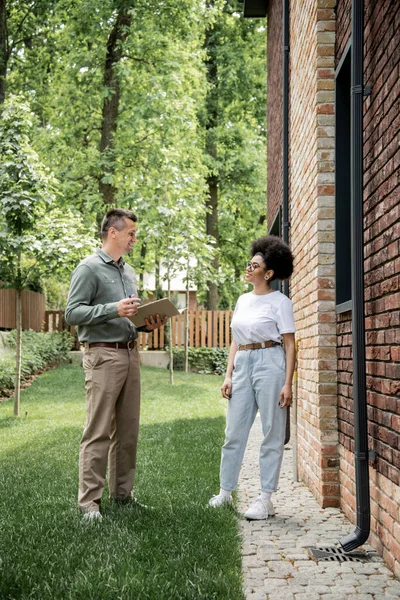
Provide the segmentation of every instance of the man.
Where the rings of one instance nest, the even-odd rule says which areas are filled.
[[[139,354],[136,346],[137,330],[129,318],[137,313],[140,301],[137,295],[136,277],[133,268],[124,262],[121,255],[130,253],[136,240],[136,216],[132,211],[121,209],[111,209],[104,218],[101,226],[102,248],[83,260],[73,272],[65,316],[69,325],[78,325],[78,337],[83,346],[83,365],[85,372],[86,402],[87,413],[86,424],[80,446],[78,503],[86,519],[101,519],[100,506],[106,476],[107,460],[110,498],[123,503],[133,501],[132,493],[136,464],[136,452],[139,426],[140,396]],[[162,326],[168,319],[155,315],[146,320],[146,328],[141,329],[149,332]]]

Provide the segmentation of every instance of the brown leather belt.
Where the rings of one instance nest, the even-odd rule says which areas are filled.
[[[117,349],[126,349],[131,350],[135,348],[137,344],[137,342],[135,341],[131,341],[127,343],[118,342],[114,343],[103,343],[103,342],[88,344],[89,349],[90,348],[101,347]]]
[[[247,344],[238,346],[238,350],[246,350],[257,349],[268,348],[276,346],[281,346],[281,344],[282,343],[269,340],[264,342]]]

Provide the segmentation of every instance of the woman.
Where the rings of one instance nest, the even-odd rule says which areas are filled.
[[[232,493],[236,488],[248,436],[259,409],[264,437],[260,449],[260,467],[261,493],[245,514],[246,519],[264,519],[275,513],[270,496],[277,488],[284,447],[287,411],[292,401],[292,380],[295,362],[294,323],[292,303],[286,295],[272,289],[269,284],[276,279],[283,280],[289,278],[293,270],[293,257],[289,248],[281,239],[274,236],[264,236],[254,241],[251,246],[252,258],[246,269],[246,280],[253,285],[254,290],[239,297],[231,324],[233,339],[228,360],[226,376],[221,388],[223,397],[229,399],[225,442],[222,448],[220,475],[220,492],[208,502],[212,508],[232,503]]]

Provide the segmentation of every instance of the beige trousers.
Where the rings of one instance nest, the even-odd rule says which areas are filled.
[[[130,497],[132,491],[136,466],[136,455],[139,426],[140,404],[140,386],[139,353],[136,349],[118,349],[99,347],[89,349],[85,347],[83,355],[83,365],[85,372],[86,402],[86,423],[80,446],[79,471],[79,488],[78,503],[80,508],[86,512],[99,510],[106,477],[107,463],[108,461],[108,474],[109,494],[111,498],[122,499]]]

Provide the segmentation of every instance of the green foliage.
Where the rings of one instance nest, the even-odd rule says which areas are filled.
[[[203,347],[197,348],[189,347],[188,358],[190,370],[205,374],[212,374],[223,375],[226,370],[227,361],[229,353],[229,348],[213,348]],[[174,370],[181,371],[185,369],[185,350],[181,348],[173,348],[174,366]]]
[[[154,272],[157,263],[169,264],[171,276],[194,256],[198,264],[186,274],[190,281],[197,284],[200,298],[204,297],[207,280],[217,280],[220,290],[220,308],[231,309],[240,293],[244,291],[243,269],[251,239],[265,232],[265,183],[266,177],[265,142],[266,34],[258,19],[242,19],[242,2],[234,0],[168,0],[103,1],[91,0],[36,0],[33,8],[28,0],[9,0],[7,4],[8,60],[7,89],[10,95],[21,92],[30,101],[25,114],[31,123],[29,151],[21,165],[34,165],[35,186],[30,184],[29,198],[36,197],[40,216],[31,215],[35,226],[21,235],[23,271],[21,277],[27,285],[38,286],[44,271],[69,270],[85,251],[78,247],[85,237],[94,238],[93,232],[109,205],[104,206],[99,186],[107,182],[116,189],[116,204],[133,210],[138,214],[140,227],[137,249],[130,261],[140,271]],[[112,146],[101,152],[104,101],[112,99],[115,91],[106,85],[104,79],[107,44],[120,11],[129,15],[129,30],[121,43],[119,61],[113,66],[118,83],[118,111]],[[218,176],[219,204],[219,250],[205,234],[207,179],[211,173]],[[8,281],[17,277],[13,267],[17,250],[14,242],[13,255],[2,262],[3,272],[0,277]],[[9,185],[15,201],[18,183],[15,166],[3,181]],[[217,76],[212,83],[207,76],[211,56],[218,64]],[[215,251],[219,251],[220,271],[216,274],[211,267]],[[33,264],[43,268],[38,277],[32,275]],[[52,221],[55,227],[46,247],[47,233]],[[42,208],[48,204],[47,220],[42,220]],[[215,157],[208,151],[211,143],[216,147]],[[211,125],[210,113],[218,116]]]
[[[0,397],[3,391],[5,392],[14,388],[15,378],[15,357],[8,354],[4,354],[0,356]]]
[[[220,300],[218,309],[232,309],[239,295],[245,291],[244,268],[251,240],[265,233],[266,207],[266,44],[266,30],[256,19],[244,19],[242,15],[242,4],[233,1],[224,3],[212,27],[208,29],[205,43],[210,85],[207,101],[201,114],[201,119],[206,130],[207,164],[210,174],[218,181],[218,247],[220,270],[218,279]]]
[[[30,145],[30,138],[33,128],[34,116],[31,112],[28,104],[17,98],[11,96],[1,110],[0,141],[1,160],[0,165],[0,213],[7,225],[8,232],[16,237],[31,229],[39,214],[43,213],[54,198],[53,186],[54,182],[51,176],[41,164],[37,154]],[[17,249],[21,243],[19,239],[15,239],[13,245]]]
[[[28,286],[39,289],[41,277],[46,273],[60,271],[77,262],[79,258],[94,243],[83,227],[81,219],[69,209],[62,210],[55,205],[57,182],[48,169],[41,163],[37,154],[32,147],[30,139],[33,135],[34,116],[27,103],[16,97],[10,96],[2,107],[0,131],[0,251],[2,259],[0,263],[0,282],[20,290]]]
[[[62,279],[58,274],[57,278],[53,277],[44,279],[44,293],[46,297],[46,310],[65,310],[68,295],[69,287],[69,278]]]
[[[55,365],[67,360],[69,352],[72,346],[73,338],[68,332],[38,333],[30,330],[22,332],[22,343],[24,347],[24,351],[22,359],[22,379],[26,378],[49,365]],[[0,390],[7,391],[14,389],[15,379],[15,356],[11,354],[0,354]],[[16,343],[16,330],[10,332],[7,340],[10,348],[15,349]]]

